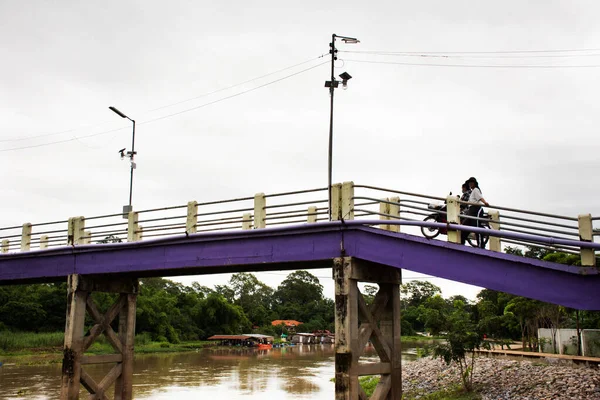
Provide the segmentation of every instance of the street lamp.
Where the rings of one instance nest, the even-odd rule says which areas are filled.
[[[328,208],[329,220],[332,221],[332,165],[333,143],[333,115],[334,91],[339,85],[339,81],[335,79],[334,70],[334,64],[337,59],[337,50],[335,46],[335,42],[336,38],[340,38],[344,43],[351,44],[361,43],[358,39],[350,37],[340,36],[332,33],[332,40],[330,44],[331,64],[331,80],[325,82],[325,87],[329,87],[330,97],[330,121],[329,138],[328,161]],[[346,72],[339,75],[342,80],[342,85],[344,89],[346,89],[348,80],[352,78],[352,76]]]
[[[123,218],[128,218],[128,213],[132,211],[132,195],[133,175],[136,165],[134,161],[134,157],[137,152],[135,152],[135,120],[133,120],[113,106],[110,106],[109,109],[121,117],[129,120],[133,123],[132,146],[131,151],[128,151],[125,153],[126,148],[119,150],[120,155],[123,160],[126,156],[130,158],[131,169],[130,170],[130,179],[129,200],[129,204],[124,206],[123,207]]]

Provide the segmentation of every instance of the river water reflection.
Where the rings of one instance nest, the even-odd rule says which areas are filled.
[[[194,352],[171,354],[138,355],[135,359],[134,374],[134,399],[207,399],[218,400],[241,399],[334,399],[334,385],[331,379],[334,375],[334,345],[304,345],[268,350],[238,349],[204,349]],[[0,399],[50,399],[59,398],[61,365],[54,364],[41,366],[22,366],[6,365],[0,368]],[[98,381],[110,369],[109,365],[88,365],[85,370]],[[416,343],[403,343],[403,361],[413,360],[416,356]],[[366,359],[376,360],[374,351],[367,348]]]

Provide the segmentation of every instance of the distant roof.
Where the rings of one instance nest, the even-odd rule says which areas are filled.
[[[209,340],[244,340],[253,338],[256,339],[273,339],[273,336],[258,334],[245,334],[241,335],[214,335],[206,339]]]
[[[277,326],[283,324],[288,327],[297,326],[298,326],[304,323],[298,321],[292,320],[276,320],[272,321],[272,323],[273,326]]]
[[[255,338],[259,338],[261,339],[265,338],[270,339],[268,338],[272,339],[274,338],[273,336],[260,334],[244,334],[244,336]]]
[[[249,337],[245,335],[214,335],[206,339],[209,340],[241,340],[248,339]]]

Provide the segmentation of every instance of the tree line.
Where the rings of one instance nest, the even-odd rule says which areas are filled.
[[[259,280],[253,273],[235,273],[226,285],[218,285],[211,289],[196,282],[188,286],[162,278],[141,278],[137,302],[136,321],[136,333],[149,333],[153,340],[175,343],[182,341],[205,339],[215,334],[234,334],[247,333],[255,330],[268,334],[281,334],[284,328],[271,326],[271,321],[279,319],[291,319],[303,322],[302,330],[309,331],[324,329],[333,330],[334,312],[334,301],[323,296],[323,287],[314,275],[302,270],[291,273],[275,290]],[[64,331],[65,322],[67,283],[0,286],[0,330],[44,332]],[[93,292],[92,296],[99,309],[107,310],[116,298],[115,294]]]
[[[292,273],[276,288],[271,288],[251,273],[234,274],[227,284],[209,288],[196,282],[188,286],[161,278],[141,278],[137,306],[136,333],[147,332],[153,340],[173,342],[204,339],[215,334],[236,334],[254,331],[265,334],[277,335],[283,333],[283,327],[270,325],[272,320],[289,319],[304,322],[298,331],[334,330],[334,301],[323,294],[323,287],[316,276],[301,270]],[[579,311],[518,296],[486,289],[480,291],[474,302],[462,296],[443,298],[439,287],[427,281],[412,281],[401,286],[402,306],[402,334],[407,337],[423,331],[435,336],[442,336],[452,330],[452,321],[457,312],[467,315],[480,334],[491,338],[521,340],[524,348],[537,349],[537,328],[549,328],[555,331],[559,328],[600,328],[600,312]],[[66,304],[66,283],[45,284],[9,286],[0,286],[0,330],[36,332],[64,331]],[[507,248],[508,253],[566,263],[576,263],[577,257],[529,248],[525,251],[515,248]],[[115,299],[115,295],[104,293],[92,293],[94,299],[100,310],[106,310]],[[368,303],[372,300],[377,290],[376,286],[366,285],[362,291]]]

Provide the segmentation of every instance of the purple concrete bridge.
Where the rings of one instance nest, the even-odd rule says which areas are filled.
[[[404,269],[584,310],[600,310],[600,275],[595,265],[595,253],[600,247],[594,240],[594,218],[588,213],[573,217],[494,206],[479,228],[461,225],[460,202],[456,197],[443,198],[348,183],[333,186],[331,222],[327,205],[327,188],[283,193],[204,203],[190,202],[184,205],[132,212],[127,215],[115,214],[1,228],[0,284],[32,283],[69,280],[69,287],[62,399],[77,398],[80,383],[99,399],[114,384],[115,398],[131,398],[131,387],[136,295],[139,277],[192,275],[228,272],[332,268],[336,289],[336,392],[343,398],[363,398],[358,382],[359,375],[382,374],[380,385],[372,398],[401,398],[399,286]],[[581,265],[565,265],[502,253],[505,245],[516,246],[528,245],[577,255]],[[94,291],[121,292],[119,300],[102,316],[88,294]],[[85,356],[85,350],[103,332],[117,352],[108,356]],[[86,374],[83,364],[113,362],[114,369],[99,384]],[[358,281],[378,283],[381,288],[372,307],[366,307],[357,285]],[[461,231],[484,235],[487,249],[475,248],[459,244]],[[380,363],[363,364],[358,361],[367,340],[373,341],[381,359]],[[83,333],[86,310],[97,323],[88,332]],[[440,232],[447,233],[447,241],[425,238]],[[433,210],[430,202],[447,203],[446,210]],[[119,330],[114,332],[109,323],[119,315]]]

